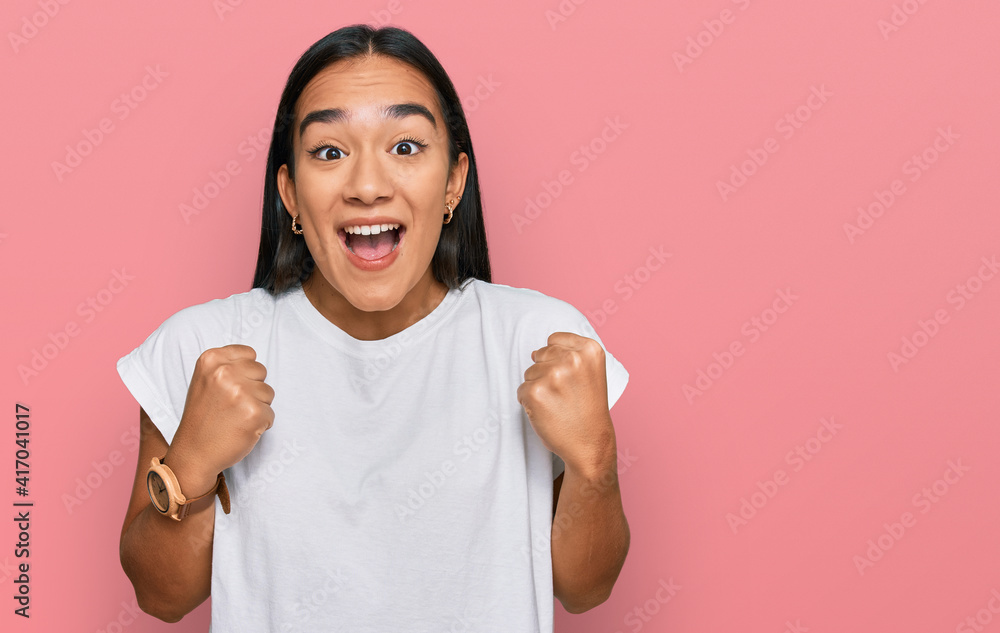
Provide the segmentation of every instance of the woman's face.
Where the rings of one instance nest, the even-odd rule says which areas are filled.
[[[293,132],[294,182],[289,177],[286,164],[279,168],[278,191],[291,217],[297,214],[304,239],[320,273],[332,287],[357,309],[368,312],[393,309],[423,279],[422,289],[430,289],[431,265],[447,212],[445,205],[463,194],[468,159],[463,152],[450,170],[448,136],[433,87],[420,71],[392,58],[376,56],[338,62],[321,71],[311,80],[297,101]],[[384,229],[398,223],[399,230]],[[370,228],[378,225],[378,235]]]

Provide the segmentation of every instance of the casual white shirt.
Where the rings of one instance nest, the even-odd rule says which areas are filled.
[[[369,341],[354,339],[316,310],[299,285],[275,298],[262,288],[184,308],[168,318],[138,347],[116,363],[121,379],[169,443],[179,425],[196,359],[207,349],[237,343],[251,346],[267,371],[266,381],[274,390],[274,422],[247,457],[224,472],[233,504],[227,516],[216,499],[211,592],[211,633],[366,631],[551,633],[553,625],[553,591],[550,542],[554,477],[564,469],[563,461],[544,447],[515,396],[533,351],[546,345],[549,334],[566,330],[602,342],[583,314],[568,303],[532,290],[468,279],[461,289],[451,289],[433,312],[392,337]],[[627,384],[628,372],[605,348],[609,407],[614,405]]]

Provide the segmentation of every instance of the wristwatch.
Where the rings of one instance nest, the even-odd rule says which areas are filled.
[[[186,498],[181,491],[178,481],[172,470],[162,462],[164,458],[153,457],[150,468],[147,473],[147,488],[154,508],[161,513],[177,521],[183,520],[189,512],[192,503],[217,492],[225,513],[230,514],[230,499],[223,472],[218,474],[215,486],[207,492],[194,498]]]

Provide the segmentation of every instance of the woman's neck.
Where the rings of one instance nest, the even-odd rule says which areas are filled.
[[[359,340],[380,340],[398,333],[427,316],[441,303],[448,291],[448,287],[434,278],[429,266],[427,271],[398,304],[389,310],[368,312],[360,310],[350,303],[343,295],[327,282],[319,270],[315,269],[307,280],[302,284],[305,294],[315,308],[328,320],[352,337]]]

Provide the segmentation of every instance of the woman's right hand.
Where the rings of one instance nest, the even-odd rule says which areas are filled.
[[[263,433],[273,425],[274,413],[270,405],[274,397],[274,389],[264,382],[267,369],[256,360],[256,350],[246,345],[233,344],[206,350],[197,360],[189,387],[181,421],[168,450],[165,462],[176,474],[186,495],[192,496],[210,488],[221,471],[237,463],[250,453]]]

